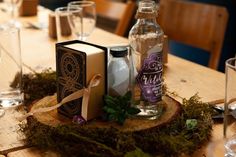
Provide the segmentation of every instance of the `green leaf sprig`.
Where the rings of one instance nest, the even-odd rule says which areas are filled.
[[[138,108],[132,107],[131,99],[132,93],[131,95],[131,91],[129,91],[123,96],[118,96],[114,97],[107,95],[106,95],[104,99],[105,99],[105,104],[103,108],[103,109],[105,113],[105,119],[109,121],[113,121],[117,122],[117,123],[122,125],[128,117],[138,114],[140,111]]]

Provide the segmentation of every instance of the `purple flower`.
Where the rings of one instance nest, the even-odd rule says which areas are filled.
[[[81,125],[87,122],[86,121],[81,115],[75,115],[73,118],[72,122],[74,123],[78,123],[77,124]]]

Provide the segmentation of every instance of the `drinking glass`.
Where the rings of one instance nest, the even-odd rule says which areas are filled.
[[[4,1],[8,7],[11,14],[10,26],[11,25],[15,27],[20,27],[21,25],[19,21],[17,21],[17,17],[18,9],[20,6],[23,0],[4,0]]]
[[[226,79],[225,98],[225,103],[224,122],[224,137],[229,137],[233,135],[233,132],[234,134],[236,130],[232,130],[232,127],[230,126],[233,126],[235,121],[234,120],[231,115],[235,115],[233,113],[235,112],[236,106],[236,58],[231,58],[227,60],[225,66]]]
[[[69,12],[68,10],[68,7],[60,7],[55,10],[56,25],[56,29],[57,41],[60,42],[71,40],[73,39],[72,31],[71,30],[68,19],[71,18],[75,17],[73,16],[77,16],[81,15],[81,11],[82,9],[78,7],[71,7]],[[71,17],[72,16],[74,17]]]
[[[236,58],[231,58],[227,60],[225,66],[226,79],[225,96],[225,104],[224,109],[225,107],[224,116],[224,128],[223,133],[224,131],[224,136],[226,139],[225,147],[226,149],[226,153],[225,157],[235,157],[236,155],[236,123],[235,119],[236,117],[234,117],[236,113],[235,114],[236,110]]]
[[[14,27],[7,26],[4,26],[0,27],[0,73],[1,71],[0,80],[0,107],[1,113],[0,111],[1,117],[4,113],[4,110],[7,109],[16,107],[22,104],[23,100],[23,95],[21,91],[22,68],[21,54],[20,47],[20,40],[19,29]]]
[[[77,36],[79,40],[85,41],[90,34],[91,34],[95,27],[96,21],[96,13],[95,2],[91,1],[73,1],[75,2],[70,2],[68,5],[68,10],[70,13],[72,9],[72,12],[76,6],[77,7],[82,8],[81,14],[73,14],[73,11],[71,14],[74,16],[70,16],[68,17],[70,26],[71,26],[73,33]]]
[[[236,68],[236,56],[235,58],[231,58],[226,61],[225,64],[226,81],[225,82],[225,95],[224,112],[224,116],[223,133],[221,138],[221,135],[217,136],[217,140],[212,141],[208,144],[206,154],[207,157],[236,157],[236,119]]]

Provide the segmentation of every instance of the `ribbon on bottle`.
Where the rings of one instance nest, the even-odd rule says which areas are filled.
[[[69,102],[77,99],[83,97],[82,104],[82,108],[84,107],[86,108],[88,106],[91,90],[94,87],[98,86],[100,84],[102,76],[99,74],[95,74],[88,83],[87,88],[84,88],[73,93],[64,98],[61,102],[53,106],[47,107],[43,107],[35,109],[32,109],[32,110],[21,117],[17,118],[19,121],[23,121],[25,119],[30,116],[33,116],[34,114],[48,112],[58,108],[64,104],[68,103]],[[51,102],[49,101],[45,101],[45,103],[47,102]]]

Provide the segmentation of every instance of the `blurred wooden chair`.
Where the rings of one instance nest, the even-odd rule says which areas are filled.
[[[96,4],[96,9],[98,18],[102,20],[100,20],[100,24],[106,25],[106,24],[111,26],[115,24],[115,30],[113,30],[114,33],[121,36],[124,36],[127,31],[128,27],[129,29],[130,22],[133,16],[136,9],[136,5],[134,1],[130,0],[129,0],[125,3],[120,2],[116,1],[104,0],[93,0]],[[98,22],[99,24],[99,21],[97,21]]]
[[[208,51],[210,54],[210,58],[208,64],[209,68],[217,69],[219,60],[220,59],[221,51],[224,39],[224,36],[227,24],[228,18],[228,13],[226,8],[214,5],[192,2],[184,0],[160,0],[160,7],[158,21],[168,38],[172,40]]]

